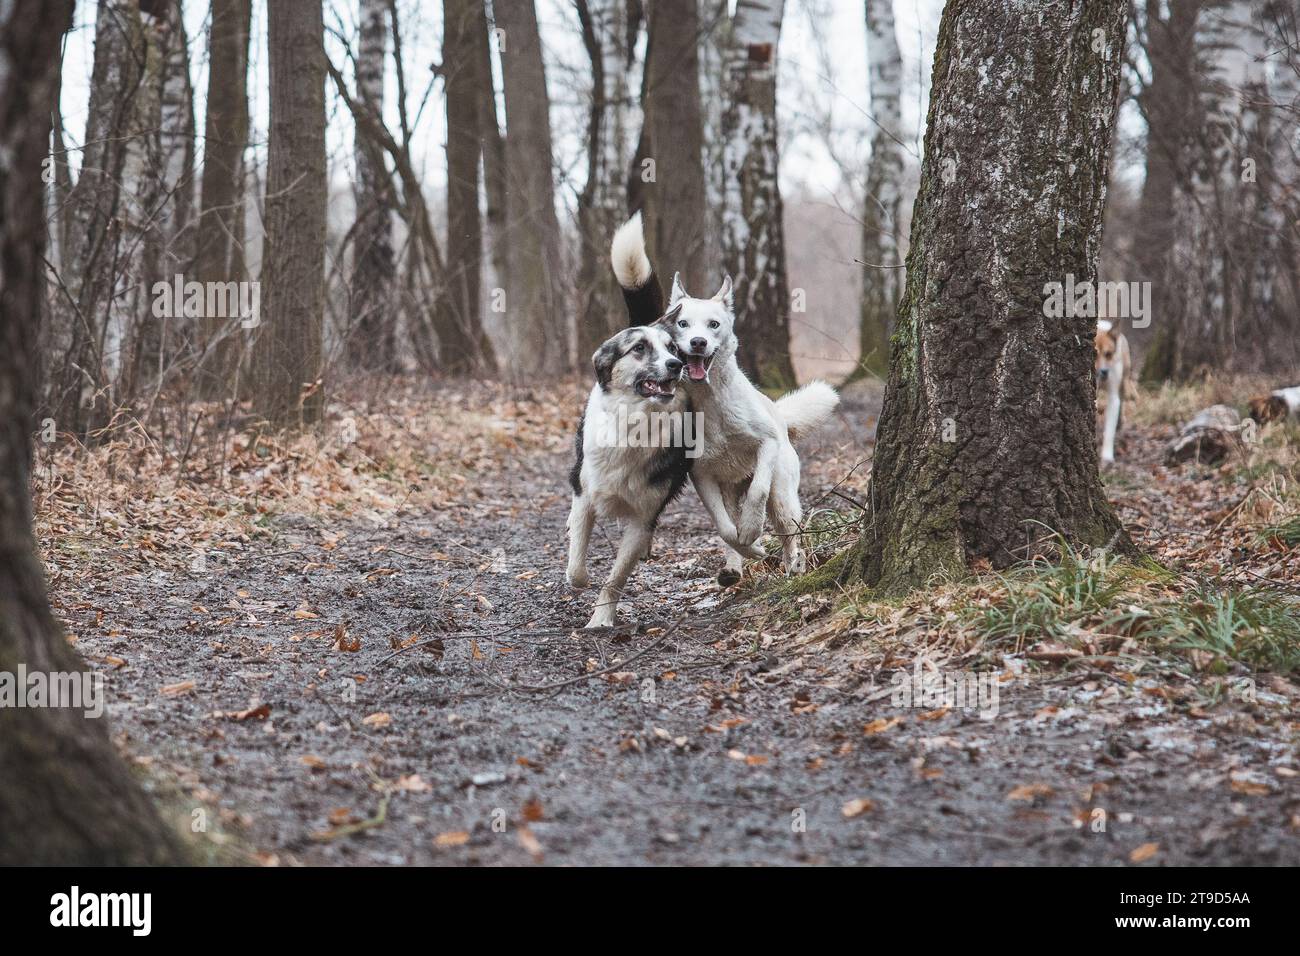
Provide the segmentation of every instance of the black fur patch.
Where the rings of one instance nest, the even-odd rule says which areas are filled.
[[[652,460],[650,467],[649,481],[652,486],[656,485],[667,484],[666,493],[649,525],[651,532],[655,529],[660,516],[667,505],[679,495],[688,478],[695,459],[687,456],[685,447],[668,447],[660,450]],[[692,407],[688,401],[684,413],[688,415],[692,413]]]
[[[582,495],[581,472],[583,461],[583,433],[585,421],[585,409],[579,420],[574,442],[575,454],[575,462],[569,473],[569,483],[575,496]]]
[[[615,336],[601,346],[593,355],[593,365],[595,370],[597,381],[602,391],[608,391],[614,365],[621,356],[622,336]]]
[[[653,270],[646,282],[640,287],[633,289],[623,288],[623,294],[629,317],[629,326],[650,325],[663,314],[665,299],[657,274]]]

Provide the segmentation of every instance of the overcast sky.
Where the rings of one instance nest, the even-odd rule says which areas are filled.
[[[821,134],[807,131],[807,117],[830,113],[834,151],[843,165],[865,171],[871,128],[862,0],[789,0],[779,53],[782,69],[779,102],[783,132],[781,173],[785,190],[805,189],[815,196],[846,196],[839,166],[830,156]],[[590,78],[574,8],[569,0],[537,0],[551,92],[557,169],[566,177],[561,203],[570,209],[585,172],[582,139],[586,90],[574,84]],[[907,84],[903,103],[904,123],[913,131],[924,112],[934,40],[943,0],[895,0],[895,10]],[[409,112],[413,117],[430,86],[430,65],[440,60],[441,5],[419,0],[400,0]],[[96,0],[78,0],[75,27],[67,39],[62,104],[71,144],[80,145],[84,131],[92,57]],[[445,186],[445,116],[440,82],[426,102],[417,131],[415,153],[428,190],[439,193]],[[268,110],[265,0],[254,0],[249,84],[253,142],[259,164],[264,160]],[[204,0],[186,0],[185,11],[201,153],[207,81],[207,34],[210,4]],[[351,181],[352,125],[331,89],[327,102],[329,125],[327,134],[332,176],[340,187]],[[357,2],[326,0],[326,28],[354,38]],[[395,122],[396,76],[389,57],[387,105]],[[344,61],[343,46],[331,38],[326,42],[336,63]]]

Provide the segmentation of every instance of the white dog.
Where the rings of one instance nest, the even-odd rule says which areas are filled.
[[[624,531],[610,575],[602,589],[587,627],[609,626],[615,622],[617,602],[636,563],[647,554],[659,515],[685,484],[691,461],[684,443],[646,441],[653,432],[644,425],[667,421],[663,413],[689,414],[689,400],[679,385],[683,366],[670,335],[662,326],[629,328],[605,342],[592,357],[598,382],[590,393],[575,442],[576,460],[570,475],[573,497],[568,523],[569,541],[567,581],[577,589],[588,586],[587,557],[589,541],[596,517],[620,520]],[[628,432],[641,426],[636,436]]]
[[[768,516],[782,539],[786,573],[803,573],[806,561],[799,540],[802,513],[798,495],[801,463],[791,441],[822,424],[840,401],[834,389],[822,382],[813,382],[773,402],[751,383],[736,363],[732,284],[729,275],[712,299],[690,297],[675,275],[667,315],[658,319],[656,302],[663,302],[657,279],[647,256],[639,213],[617,231],[611,247],[612,264],[634,323],[658,322],[670,330],[686,367],[685,384],[694,410],[701,413],[701,448],[690,473],[693,485],[728,548],[725,568],[718,576],[724,587],[739,580],[744,557],[761,558],[766,555],[756,544]]]
[[[1130,349],[1126,337],[1115,329],[1112,322],[1103,319],[1098,321],[1098,326],[1094,341],[1095,351],[1095,366],[1099,389],[1105,388],[1106,400],[1101,457],[1102,464],[1113,464],[1115,460],[1115,441],[1122,423],[1122,410],[1124,402],[1133,400],[1136,396]]]

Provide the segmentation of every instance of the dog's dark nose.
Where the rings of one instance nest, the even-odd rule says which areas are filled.
[[[703,352],[707,346],[707,340],[702,337],[691,338],[691,347],[693,351],[699,352]]]
[[[1103,368],[1098,371],[1098,378],[1100,381],[1104,381],[1107,379],[1109,370],[1107,368]]]
[[[681,371],[683,364],[681,361],[674,358],[670,358],[665,363],[667,371],[671,374],[675,375]]]

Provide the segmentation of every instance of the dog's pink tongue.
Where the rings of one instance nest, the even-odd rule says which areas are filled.
[[[704,381],[707,377],[707,370],[703,358],[693,358],[688,360],[687,365],[687,370],[689,378],[694,381]]]

